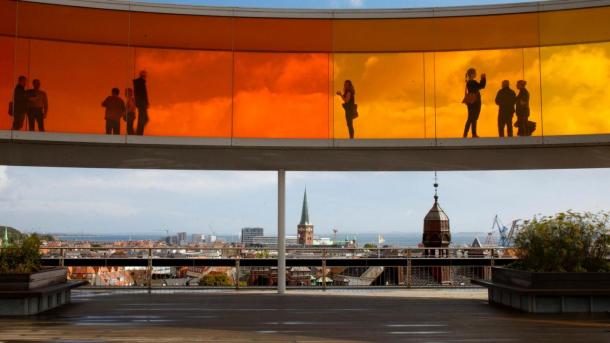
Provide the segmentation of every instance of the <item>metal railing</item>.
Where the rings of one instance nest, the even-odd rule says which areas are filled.
[[[277,284],[277,249],[230,247],[45,247],[41,249],[43,265],[68,267],[69,278],[88,280],[91,287],[114,288],[120,287],[153,288],[275,288]],[[374,288],[477,287],[470,283],[471,278],[486,279],[491,278],[491,267],[495,265],[505,265],[516,260],[510,249],[500,247],[427,249],[421,248],[336,248],[318,247],[314,248],[290,247],[287,250],[286,271],[287,287],[292,288]]]

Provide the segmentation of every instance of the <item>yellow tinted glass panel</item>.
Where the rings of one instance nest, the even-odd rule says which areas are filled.
[[[600,44],[590,44],[566,46],[545,47],[541,49],[542,85],[542,105],[545,135],[564,135],[610,133],[610,43],[602,43]]]
[[[537,61],[527,57],[524,49],[514,49],[510,50],[499,50],[444,52],[435,54],[436,112],[436,122],[437,134],[438,138],[462,137],[468,117],[468,111],[466,105],[462,103],[465,91],[465,75],[468,68],[476,68],[478,81],[482,73],[487,73],[487,84],[485,89],[481,90],[482,107],[477,123],[477,134],[481,137],[495,137],[499,136],[498,127],[498,107],[494,102],[503,80],[509,80],[511,88],[516,92],[516,81],[520,80],[525,78],[528,83],[527,89],[531,88],[530,84],[535,81],[527,80],[527,77],[537,78],[534,71],[537,66]],[[537,96],[537,92],[530,92],[530,109],[532,105],[532,98]],[[533,134],[538,136],[541,131],[539,127]],[[472,129],[468,135],[472,136]],[[513,123],[517,119],[513,117]]]
[[[334,61],[334,138],[349,138],[345,111],[342,106],[343,100],[335,92],[339,91],[343,92],[344,80],[351,80],[356,91],[355,99],[358,109],[358,118],[353,121],[356,138],[425,138],[426,132],[424,105],[424,57],[422,53],[407,53],[403,54],[334,54]]]
[[[546,12],[539,13],[540,21],[540,43],[542,46],[551,45],[564,45],[572,43],[581,43],[605,41],[610,41],[610,27],[609,23],[610,13],[610,7],[599,7],[595,8]]]

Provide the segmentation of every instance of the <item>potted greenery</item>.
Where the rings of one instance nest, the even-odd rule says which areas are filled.
[[[522,224],[514,241],[514,248],[519,260],[506,267],[492,267],[492,282],[479,281],[478,283],[489,288],[489,302],[508,306],[530,312],[594,312],[610,310],[610,230],[608,213],[577,213],[569,211],[551,216],[537,217]]]
[[[40,241],[36,233],[26,237],[18,244],[3,248],[0,252],[0,291],[11,291],[30,290],[67,282],[67,271],[65,268],[53,267],[41,267]]]

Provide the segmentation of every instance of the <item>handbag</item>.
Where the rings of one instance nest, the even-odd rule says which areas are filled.
[[[8,114],[9,116],[13,116],[13,102],[11,102],[13,101],[9,102],[8,107]]]
[[[359,114],[358,113],[358,109],[357,104],[354,103],[353,107],[352,108],[351,114],[351,118],[354,119],[358,118]]]
[[[468,93],[467,89],[466,89],[464,97],[462,101],[462,103],[466,104],[467,105],[471,105],[477,102],[478,98],[478,94],[475,92]]]

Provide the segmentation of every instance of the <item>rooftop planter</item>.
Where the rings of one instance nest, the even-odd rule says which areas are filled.
[[[40,242],[36,235],[31,235],[23,239],[20,245],[5,247],[0,251],[0,315],[27,315],[36,314],[62,305],[70,301],[70,290],[83,284],[85,282],[67,280],[67,269],[58,267],[46,268],[41,267]]]
[[[607,259],[610,255],[610,231],[608,213],[578,213],[568,212],[549,217],[536,218],[523,224],[515,240],[515,249],[520,260],[505,268],[493,267],[491,282],[480,280],[473,281],[488,288],[488,297],[490,304],[498,304],[528,312],[541,313],[586,312],[610,312],[610,263]]]

